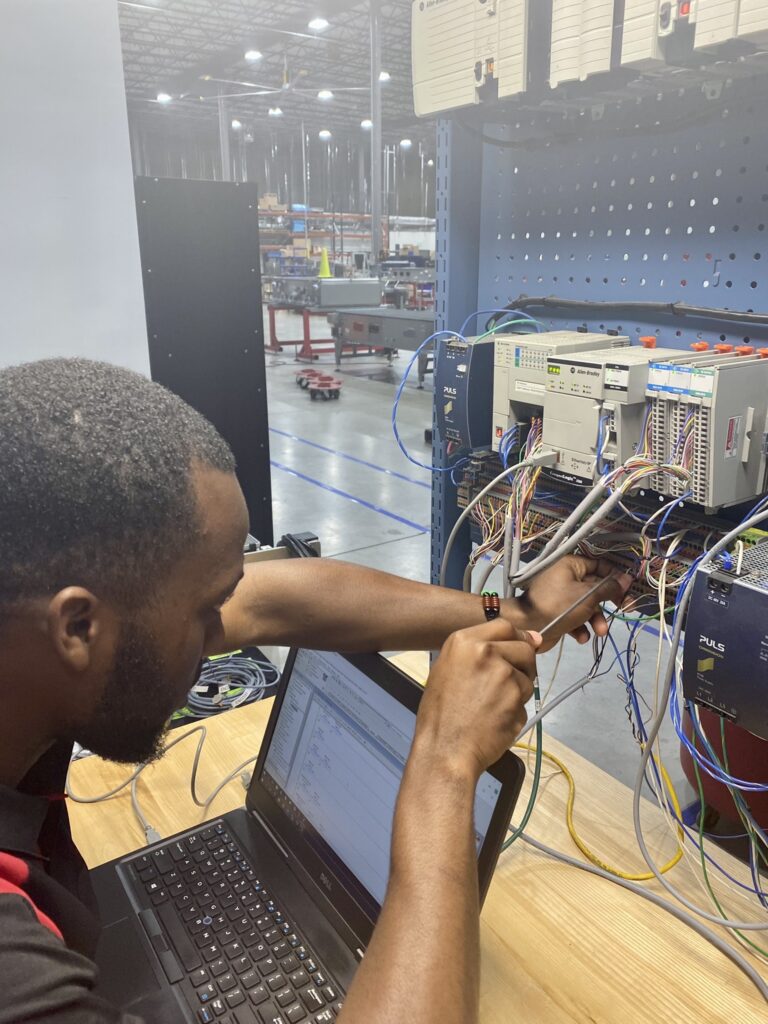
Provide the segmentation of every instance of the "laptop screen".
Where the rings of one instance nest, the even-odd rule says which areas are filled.
[[[390,845],[395,802],[415,729],[415,713],[341,654],[298,650],[261,770],[260,782],[317,853],[372,914],[383,903],[389,872]],[[502,789],[501,782],[489,773],[482,774],[475,795],[475,829],[478,854],[481,849]]]

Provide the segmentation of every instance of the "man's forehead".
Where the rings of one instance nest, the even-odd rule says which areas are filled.
[[[248,514],[242,493],[235,475],[206,467],[196,467],[193,473],[194,488],[198,506],[199,525],[196,537],[190,538],[189,569],[198,574],[198,586],[204,586],[206,590],[223,586],[242,571],[244,542],[248,531]]]

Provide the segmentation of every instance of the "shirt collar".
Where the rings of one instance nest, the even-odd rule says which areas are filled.
[[[31,768],[17,788],[0,785],[0,851],[25,854],[40,859],[39,837],[53,800],[58,800],[63,794],[72,746],[71,742],[59,741],[52,746]]]

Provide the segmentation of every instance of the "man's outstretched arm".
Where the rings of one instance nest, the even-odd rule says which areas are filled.
[[[540,639],[518,632],[500,619],[451,636],[432,670],[417,721],[417,730],[395,812],[390,880],[384,905],[371,941],[347,997],[339,1024],[387,1024],[409,1020],[430,1024],[473,1024],[477,1020],[479,987],[479,939],[478,874],[473,822],[474,793],[480,774],[507,749],[525,722],[524,702],[530,697],[535,670],[534,645]]]
[[[249,644],[272,644],[351,652],[377,650],[429,650],[439,648],[452,632],[482,623],[484,616],[479,596],[419,583],[386,573],[331,559],[298,559],[249,565],[233,596],[222,608],[222,630],[206,653],[219,653]],[[588,590],[603,575],[606,584],[577,608],[546,639],[544,650],[568,631],[582,641],[588,638],[587,621],[600,633],[607,627],[598,606],[605,599],[620,603],[629,581],[609,576],[609,566],[581,556],[568,556],[534,579],[524,597],[502,602],[502,616],[518,629],[540,630]]]

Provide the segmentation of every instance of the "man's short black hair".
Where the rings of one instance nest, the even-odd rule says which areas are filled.
[[[230,447],[204,417],[163,387],[127,369],[84,359],[49,359],[0,370],[0,616],[21,599],[52,594],[69,585],[83,585],[130,608],[149,595],[165,569],[194,541],[198,521],[190,470],[195,462],[231,473],[236,467]]]

